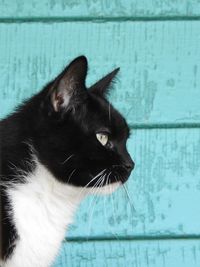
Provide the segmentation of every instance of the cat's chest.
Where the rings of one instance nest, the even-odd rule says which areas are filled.
[[[8,189],[9,198],[13,212],[12,217],[19,238],[16,242],[16,247],[12,256],[5,266],[13,266],[11,262],[15,262],[15,267],[27,267],[38,266],[45,267],[49,265],[57,253],[66,231],[67,227],[72,221],[75,210],[81,199],[81,193],[79,189],[71,186],[62,184],[57,181],[53,177],[44,166],[38,165],[35,172],[26,178],[26,183],[22,185],[18,185],[12,189]]]

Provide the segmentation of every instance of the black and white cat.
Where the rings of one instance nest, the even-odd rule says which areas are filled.
[[[98,193],[106,194],[112,192],[127,180],[134,166],[133,162],[126,149],[126,142],[129,135],[129,129],[125,120],[112,106],[106,99],[105,95],[119,69],[115,70],[103,78],[87,90],[85,84],[87,69],[87,58],[81,56],[72,61],[56,79],[51,82],[40,92],[24,103],[12,114],[0,122],[1,169],[0,174],[1,179],[0,188],[2,221],[1,222],[2,240],[1,266],[6,267],[47,267],[51,265],[58,251],[65,234],[67,227],[72,221],[75,210],[83,198],[89,194],[96,192],[98,187]]]

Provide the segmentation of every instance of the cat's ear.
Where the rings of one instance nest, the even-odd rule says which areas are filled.
[[[107,92],[113,81],[113,80],[120,69],[121,68],[117,68],[110,73],[105,76],[97,82],[92,86],[89,88],[90,92],[97,94],[101,96],[104,96]]]
[[[85,85],[85,81],[87,73],[87,60],[85,56],[80,56],[73,60],[63,71],[59,76],[55,79],[51,88],[51,100],[54,111],[59,112],[60,110],[67,109],[71,106],[80,102],[81,98],[85,93],[86,95]]]

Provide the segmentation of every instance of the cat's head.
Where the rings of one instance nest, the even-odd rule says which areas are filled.
[[[83,56],[77,58],[68,65],[61,74],[44,89],[43,98],[40,107],[40,114],[39,131],[35,138],[35,143],[40,161],[47,166],[57,179],[65,183],[80,187],[102,187],[102,192],[106,192],[108,183],[113,185],[109,187],[114,189],[127,180],[134,167],[134,163],[127,151],[126,144],[129,134],[129,128],[125,120],[122,116],[108,101],[105,97],[111,85],[112,81],[119,69],[115,70],[87,89],[85,83],[87,72],[87,59]]]

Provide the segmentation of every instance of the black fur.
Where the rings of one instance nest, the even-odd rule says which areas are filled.
[[[35,153],[39,161],[49,169],[59,181],[77,186],[94,186],[96,180],[90,183],[93,177],[104,169],[106,174],[110,173],[109,178],[109,184],[120,180],[123,184],[127,179],[134,166],[134,164],[126,149],[126,142],[129,135],[129,129],[125,120],[112,106],[106,99],[105,95],[118,69],[109,74],[87,90],[85,86],[85,80],[87,72],[87,61],[85,57],[81,56],[73,61],[56,79],[48,84],[41,92],[34,96],[23,104],[11,115],[0,122],[1,150],[1,184],[2,228],[2,254],[4,259],[13,252],[14,241],[17,237],[17,232],[8,213],[13,209],[9,206],[9,202],[4,187],[8,182],[15,183],[23,183],[24,181],[20,175],[15,175],[19,172],[30,172],[34,170],[34,164],[29,164],[32,160],[32,153]],[[105,147],[97,140],[96,133],[105,133],[109,135],[109,141]]]

